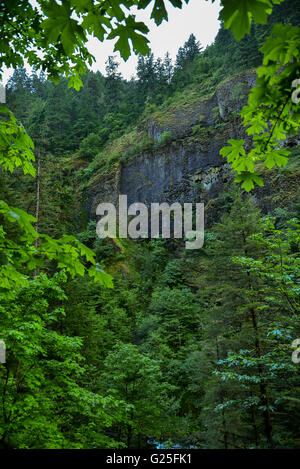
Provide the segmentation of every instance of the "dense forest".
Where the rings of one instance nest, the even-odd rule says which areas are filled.
[[[204,246],[198,250],[186,250],[180,239],[98,239],[96,231],[96,214],[87,210],[87,200],[96,180],[100,186],[125,163],[154,150],[162,151],[181,142],[171,131],[164,131],[158,141],[152,141],[145,128],[156,115],[168,122],[170,111],[212,96],[220,85],[257,68],[263,60],[262,46],[275,24],[282,22],[296,27],[299,23],[300,7],[298,0],[287,0],[275,6],[266,25],[252,23],[250,33],[238,41],[222,22],[213,44],[204,49],[193,34],[181,47],[173,63],[168,53],[163,59],[140,54],[135,77],[126,81],[120,73],[118,55],[108,57],[105,74],[89,70],[81,76],[83,86],[78,90],[68,86],[68,79],[61,77],[56,84],[43,72],[17,65],[7,85],[7,106],[34,141],[35,175],[17,168],[13,171],[0,158],[0,338],[6,343],[6,363],[0,363],[0,446],[4,448],[43,449],[152,448],[160,444],[162,448],[235,449],[300,448],[300,364],[292,360],[293,342],[300,337],[299,267],[300,233],[300,157],[297,134],[284,143],[291,151],[288,163],[280,168],[262,168],[265,186],[246,192],[230,173],[221,191],[210,200]],[[213,124],[203,130],[201,119],[192,127],[190,139],[213,139],[228,128],[218,115]],[[243,127],[239,115],[230,115],[230,126]],[[237,86],[238,101],[245,98]],[[9,269],[17,264],[18,276]],[[271,184],[266,204],[266,184]],[[279,187],[283,179],[285,184],[282,193]],[[10,206],[19,208],[8,212]],[[34,233],[43,233],[39,239]]]

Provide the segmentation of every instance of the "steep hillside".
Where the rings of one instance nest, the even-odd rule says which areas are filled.
[[[249,90],[255,85],[256,75],[254,71],[245,71],[221,82],[209,96],[205,97],[184,94],[170,105],[161,106],[152,115],[145,117],[139,125],[129,133],[110,143],[100,152],[89,166],[75,174],[79,189],[78,194],[87,219],[95,219],[96,206],[101,202],[111,202],[117,205],[119,194],[127,194],[129,203],[141,202],[147,205],[153,202],[181,202],[204,202],[206,207],[206,222],[208,227],[219,218],[218,199],[233,181],[233,174],[225,160],[218,154],[229,138],[244,138],[249,141],[238,115],[247,101]],[[297,175],[286,170],[279,173],[271,171],[266,180],[265,187],[256,189],[255,195],[264,212],[274,213],[274,209],[286,207],[296,202],[298,196]],[[285,143],[290,146],[297,145],[298,139],[294,138]],[[278,199],[278,182],[285,196]]]

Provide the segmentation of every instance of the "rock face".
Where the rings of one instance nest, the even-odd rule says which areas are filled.
[[[171,203],[177,201],[181,203],[198,201],[201,193],[206,199],[213,195],[218,184],[228,177],[228,171],[225,171],[224,162],[218,155],[220,149],[226,141],[221,141],[216,137],[210,140],[205,148],[197,142],[193,142],[189,145],[185,141],[168,145],[159,150],[144,154],[122,167],[120,189],[122,194],[127,194],[129,203],[142,202],[147,205],[153,202],[166,202]]]
[[[217,88],[215,93],[209,98],[201,98],[192,102],[184,103],[180,106],[168,109],[166,113],[149,120],[147,124],[147,130],[149,138],[154,142],[160,142],[162,135],[166,132],[170,132],[174,139],[183,138],[190,134],[195,126],[214,126],[220,122],[225,122],[237,115],[246,103],[250,89],[254,87],[256,82],[256,76],[255,72],[248,72],[234,77],[230,80],[221,83]]]
[[[255,76],[254,71],[233,77],[230,81],[222,82],[210,98],[203,98],[172,108],[148,121],[146,128],[149,138],[153,145],[152,149],[141,153],[137,156],[117,165],[116,169],[108,176],[99,175],[98,181],[88,191],[86,195],[85,209],[89,218],[95,218],[96,206],[101,202],[111,202],[117,205],[119,194],[127,195],[129,204],[136,202],[142,202],[148,206],[154,202],[181,202],[204,202],[206,207],[206,219],[208,223],[218,218],[218,210],[213,201],[223,192],[224,186],[232,176],[226,160],[219,156],[219,151],[226,143],[229,138],[245,138],[238,113],[246,103],[250,89],[255,85]],[[270,192],[267,184],[263,191],[267,198]],[[163,136],[168,135],[168,142],[164,142]]]

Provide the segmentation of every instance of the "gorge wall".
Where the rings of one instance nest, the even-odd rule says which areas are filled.
[[[233,176],[228,164],[218,154],[229,138],[247,138],[244,133],[239,115],[240,110],[246,104],[248,95],[256,80],[254,72],[247,72],[236,76],[220,84],[212,96],[174,106],[148,120],[144,129],[151,143],[151,148],[121,162],[117,162],[109,173],[102,173],[101,168],[86,192],[83,205],[89,219],[94,219],[97,205],[101,202],[111,202],[117,205],[119,193],[128,195],[128,203],[141,202],[147,205],[154,202],[204,202],[206,209],[206,224],[219,218],[218,199]],[[296,196],[298,185],[297,179],[293,180],[293,174],[286,178],[279,174],[275,177],[271,171],[265,178],[265,187],[254,190],[253,194],[264,211],[270,211],[278,205],[287,204],[287,198],[293,200]],[[291,145],[298,142],[292,141]]]

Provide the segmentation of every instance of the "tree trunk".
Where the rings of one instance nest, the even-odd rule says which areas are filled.
[[[253,407],[251,407],[251,419],[253,431],[254,436],[255,446],[258,447],[259,445],[259,437],[258,430],[255,417],[255,413]],[[251,391],[250,396],[253,397],[253,393]]]
[[[226,421],[225,412],[224,408],[222,408],[222,419],[223,433],[223,437],[224,449],[228,449],[228,436],[227,425]],[[220,391],[221,403],[224,404],[224,394],[222,385],[220,380],[219,379]],[[219,351],[218,336],[216,339],[216,348],[217,360],[219,363],[220,358]]]
[[[127,448],[130,448],[130,446],[132,435],[132,428],[130,424],[128,424],[127,429]]]
[[[259,362],[258,369],[258,373],[261,378],[260,384],[259,385],[261,397],[262,402],[265,408],[263,412],[264,421],[265,429],[265,433],[269,446],[274,450],[274,444],[272,436],[273,431],[271,419],[269,399],[268,395],[268,391],[266,382],[262,379],[263,373],[263,366]],[[254,330],[255,340],[255,344],[256,356],[259,360],[262,356],[262,351],[259,337],[259,333],[257,315],[255,309],[251,305],[250,309],[250,313],[252,321],[252,325]],[[245,233],[243,233],[244,249],[244,253],[247,258],[248,254],[248,250],[246,246],[246,241],[247,237]],[[248,284],[250,290],[253,290],[251,275],[249,271],[247,271]]]
[[[262,402],[265,409],[263,413],[264,416],[265,432],[268,443],[271,448],[274,449],[274,444],[272,436],[272,425],[270,411],[270,407],[268,393],[267,384],[262,378],[259,385]],[[255,343],[256,355],[258,359],[262,357],[261,347],[258,332],[258,327],[256,313],[254,308],[250,308],[251,317],[252,319],[252,323],[255,335]],[[263,368],[260,362],[257,369],[261,378],[263,374]]]
[[[35,227],[36,232],[38,232],[39,228],[39,215],[40,195],[40,150],[38,146],[37,150],[36,163],[36,187],[35,208],[35,216],[36,220]],[[39,273],[39,268],[36,268],[34,272],[33,277],[35,277],[40,274]],[[36,239],[35,241],[35,245],[36,251],[38,248],[38,239]]]

